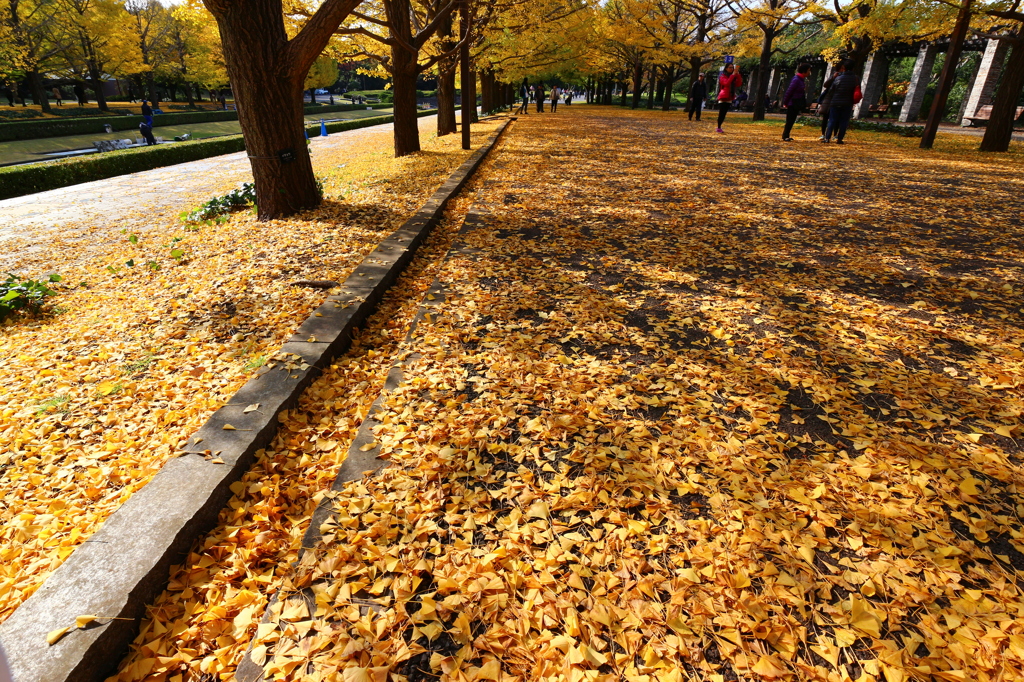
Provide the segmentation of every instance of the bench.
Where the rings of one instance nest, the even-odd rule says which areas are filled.
[[[817,102],[813,102],[808,105],[808,112],[813,115],[817,114],[821,104]]]
[[[890,105],[884,104],[882,105],[872,105],[868,107],[867,111],[863,113],[863,118],[869,118],[877,114],[879,118],[882,118],[884,114],[888,111]]]
[[[988,122],[991,117],[993,106],[991,105],[980,106],[974,116],[969,116],[964,119],[966,121],[972,126],[980,122]],[[1017,107],[1014,117],[1014,121],[1018,120],[1024,112],[1024,107]]]

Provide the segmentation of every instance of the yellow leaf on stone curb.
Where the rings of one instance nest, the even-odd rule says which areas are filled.
[[[72,628],[68,627],[57,629],[49,632],[46,638],[47,643],[51,646],[55,644],[66,635],[66,633]]]

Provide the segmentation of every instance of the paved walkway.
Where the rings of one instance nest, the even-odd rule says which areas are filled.
[[[244,151],[34,194],[0,201],[0,268],[14,261],[22,249],[35,249],[51,234],[58,231],[65,237],[80,234],[83,240],[91,238],[97,226],[115,218],[119,227],[140,231],[157,221],[176,218],[181,212],[192,208],[209,197],[222,194],[252,179],[251,167]],[[386,133],[393,131],[391,123],[372,127],[332,134],[326,138],[313,138],[311,148],[316,169],[318,150],[333,150],[367,136],[380,135],[382,147],[388,145]],[[421,134],[435,129],[436,117],[420,118]]]
[[[43,154],[91,148],[96,140],[105,140],[139,138],[138,130],[124,130],[111,133],[98,133],[0,142],[0,164],[9,164],[48,160]],[[178,125],[160,126],[154,129],[154,135],[169,140],[176,136],[188,133],[196,140],[225,135],[240,134],[241,130],[239,122],[235,120]],[[322,118],[326,120],[345,120],[387,115],[393,112],[389,109],[371,111],[361,110],[304,116],[307,124],[314,124]],[[100,130],[100,122],[95,125]]]

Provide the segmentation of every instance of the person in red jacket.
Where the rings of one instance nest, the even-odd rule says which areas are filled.
[[[731,63],[726,65],[720,76],[719,83],[719,92],[717,97],[719,109],[717,133],[724,133],[722,127],[726,114],[735,98],[736,95],[743,82],[742,76],[735,69],[735,65]]]

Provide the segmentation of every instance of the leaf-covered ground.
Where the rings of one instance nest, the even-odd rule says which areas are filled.
[[[46,314],[36,318],[12,318],[0,327],[0,621],[5,618],[134,491],[138,490],[205,420],[237,390],[325,296],[325,292],[291,286],[293,280],[342,280],[376,244],[411,215],[468,155],[454,137],[438,140],[426,134],[423,154],[395,161],[389,131],[368,131],[340,146],[314,148],[315,169],[326,178],[327,200],[321,208],[290,220],[261,224],[247,213],[236,214],[228,223],[191,230],[166,213],[153,215],[149,229],[133,233],[146,210],[111,202],[118,210],[103,224],[63,225],[62,236],[33,244],[31,233],[7,244],[6,262],[14,269],[35,276],[55,270],[65,277]],[[473,143],[481,144],[494,124],[481,125]],[[208,198],[184,191],[191,207]]]
[[[1018,580],[1024,557],[1020,526],[1024,364],[1024,155],[977,155],[969,141],[940,138],[941,152],[920,152],[911,140],[853,132],[846,148],[813,144],[781,145],[777,125],[735,124],[726,137],[676,115],[574,106],[553,115],[521,117],[485,168],[474,202],[485,216],[441,265],[430,266],[457,225],[442,230],[353,350],[313,386],[221,516],[221,525],[197,546],[150,614],[117,680],[230,680],[247,648],[273,680],[621,680],[1010,680],[1024,675],[1024,602]],[[376,443],[392,466],[333,495],[334,513],[316,547],[300,557],[301,535],[391,364],[408,358],[405,382],[387,396]],[[407,342],[406,322],[435,273],[447,296]],[[261,625],[270,597],[278,599]]]

